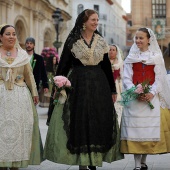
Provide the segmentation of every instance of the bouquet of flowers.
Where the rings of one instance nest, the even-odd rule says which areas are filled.
[[[71,89],[71,84],[70,82],[66,77],[62,76],[56,76],[53,78],[55,86],[55,91],[53,96],[54,102],[52,103],[57,104],[59,102],[61,104],[65,103],[66,99],[67,99],[67,95],[65,89]]]
[[[123,100],[119,101],[123,106],[127,106],[129,102],[139,98],[139,97],[144,96],[145,96],[146,93],[149,93],[151,86],[149,85],[149,81],[144,81],[143,83],[137,84],[137,85],[122,93],[121,94],[122,99]],[[154,107],[150,101],[146,101],[150,108],[153,109],[154,109]]]
[[[58,64],[59,59],[58,54],[55,48],[45,47],[42,51],[42,53],[41,54],[44,59],[44,64],[46,68],[46,71],[49,72],[53,72],[53,59],[55,56]]]

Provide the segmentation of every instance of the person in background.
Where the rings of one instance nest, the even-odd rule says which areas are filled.
[[[123,108],[119,102],[121,98],[122,86],[123,69],[123,62],[121,54],[120,49],[117,45],[112,44],[111,46],[110,44],[109,57],[111,63],[112,71],[114,79],[116,85],[117,95],[117,100],[114,104],[118,117],[119,125],[120,123],[122,111],[122,107]]]
[[[142,82],[144,87],[149,87],[149,91],[144,93],[146,94],[141,95],[136,99],[128,103],[128,105],[124,107],[122,115],[121,128],[121,152],[125,154],[134,154],[135,166],[134,170],[147,170],[148,168],[146,160],[148,154],[155,154],[166,153],[170,152],[170,94],[169,96],[170,89],[166,78],[166,71],[163,56],[155,36],[152,30],[148,28],[139,28],[136,33],[134,39],[134,43],[131,48],[129,54],[126,58],[124,64],[123,83],[123,87],[126,91],[126,92]],[[153,106],[149,105],[148,102],[151,102]]]
[[[49,126],[45,144],[44,158],[54,162],[71,165],[79,165],[80,170],[88,168],[92,170],[96,170],[96,166],[102,166],[103,161],[108,162],[112,162],[124,158],[119,149],[120,141],[119,130],[116,113],[114,107],[114,103],[116,100],[117,94],[115,85],[112,74],[111,66],[108,55],[109,47],[97,30],[98,22],[98,15],[96,11],[89,9],[85,9],[78,17],[74,27],[68,36],[64,46],[63,50],[57,70],[56,75],[62,75],[66,77],[70,80],[72,88],[71,90],[67,92],[68,97],[64,105],[59,102],[55,105]],[[67,75],[70,71],[70,76]]]
[[[37,92],[36,85],[32,71],[26,51],[21,48],[18,42],[16,33],[15,28],[11,25],[4,24],[0,26],[0,111],[0,119],[1,117],[0,125],[1,129],[0,134],[0,170],[18,170],[18,168],[25,168],[29,165],[39,165],[42,161],[42,151],[43,151],[40,133],[39,134],[38,120],[38,116],[35,107],[39,101]]]
[[[42,107],[49,107],[50,99],[52,91],[53,78],[55,75],[59,59],[58,56],[58,54],[55,48],[45,47],[42,51],[41,56],[43,57],[44,61],[47,74],[48,79],[48,83],[49,87],[48,93],[44,93],[44,91],[42,87],[39,94],[39,99],[40,101],[39,106]]]
[[[30,37],[26,38],[25,44],[26,50],[29,56],[31,67],[32,65],[33,73],[37,87],[38,92],[40,88],[40,81],[42,85],[44,90],[44,93],[47,93],[48,91],[48,80],[45,67],[43,57],[35,53],[34,49],[35,45],[35,39],[33,37]]]

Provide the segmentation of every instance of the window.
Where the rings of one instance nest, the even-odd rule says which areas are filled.
[[[97,11],[98,15],[99,13],[99,5],[94,5],[94,10]]]
[[[77,8],[77,12],[78,16],[84,9],[84,6],[81,4],[79,4]]]
[[[101,35],[102,35],[102,30],[103,32],[102,25],[103,24],[99,24],[98,26],[98,30]]]
[[[104,24],[104,38],[106,35],[106,24]]]
[[[152,0],[152,14],[153,18],[166,18],[166,0]]]
[[[110,38],[110,44],[114,44],[114,39],[112,38]]]
[[[130,20],[128,20],[127,25],[129,27],[133,26],[132,25],[132,21]]]

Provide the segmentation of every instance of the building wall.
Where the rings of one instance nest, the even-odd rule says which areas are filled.
[[[83,4],[84,9],[89,8],[94,9],[94,5],[99,5],[99,13],[100,17],[99,22],[102,26],[102,34],[106,40],[109,44],[114,43],[120,46],[123,50],[126,44],[126,21],[122,17],[126,13],[120,5],[119,0],[85,0],[83,1],[77,0],[20,0],[0,0],[0,24],[5,23],[11,24],[15,26],[20,44],[24,49],[25,40],[29,35],[35,38],[36,42],[35,51],[40,54],[44,46],[53,46],[53,43],[56,39],[56,31],[52,19],[52,15],[57,7],[61,9],[64,21],[61,28],[60,27],[59,41],[64,42],[70,31],[73,27],[78,14],[77,9],[78,4]],[[59,50],[59,54],[61,54],[62,46]]]
[[[60,7],[62,11],[62,16],[64,20],[63,24],[65,25],[59,38],[60,38],[62,42],[62,34],[66,34],[67,30],[67,21],[70,20],[71,16],[69,14],[69,7],[68,9],[69,0],[48,0],[50,1],[44,0],[0,0],[0,24],[6,23],[9,24],[14,25],[16,29],[18,38],[21,46],[24,48],[25,40],[28,36],[31,36],[35,38],[36,42],[35,51],[40,54],[44,46],[49,46],[49,47],[53,46],[53,43],[56,39],[56,33],[55,28],[52,21],[52,13],[55,11],[56,7]]]
[[[124,52],[126,45],[126,28],[127,22],[125,18],[123,17],[126,16],[126,12],[125,12],[120,4],[121,4],[121,0],[119,3],[116,1],[115,1],[113,6],[112,7],[112,13],[110,17],[110,23],[112,23],[110,34],[111,32],[110,37],[113,37],[114,38],[114,42],[113,43],[117,44]]]
[[[137,0],[131,0],[131,13],[132,19],[131,17],[132,23],[132,27],[130,29],[133,35],[134,35],[137,29],[144,26],[152,29],[152,23],[151,25],[152,15],[152,0],[141,0],[135,1]],[[168,10],[168,8],[170,5],[170,1],[168,0],[166,0],[166,25],[165,30],[166,28],[165,36],[167,37],[163,40],[163,44],[166,48],[167,46],[169,41],[170,35],[170,10]],[[159,43],[161,42],[158,39]]]
[[[128,29],[128,33],[131,34],[131,38],[132,38],[133,38],[137,29],[141,27],[148,27],[152,29],[152,0],[131,0],[131,15],[132,27],[131,25]],[[170,4],[170,0],[166,0],[166,16],[165,35],[164,33],[165,37],[166,38],[158,40],[160,47],[164,56],[165,63],[167,70],[170,70],[170,56],[168,56],[168,45],[170,42],[170,12],[169,8]],[[130,48],[130,44],[131,46],[133,42],[134,41],[131,39],[131,44],[129,40],[128,44]]]

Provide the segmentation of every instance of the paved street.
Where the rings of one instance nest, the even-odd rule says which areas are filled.
[[[170,170],[170,154],[166,154],[162,155],[149,155],[147,161],[147,165],[148,163],[149,170]],[[134,162],[133,157],[132,155],[125,155],[125,159],[111,163],[112,164],[107,163],[103,163],[103,167],[98,167],[97,170],[133,170],[134,166]],[[20,170],[78,170],[78,166],[74,166],[58,164],[52,162],[45,160],[47,161],[42,162],[41,165],[37,166],[30,166],[27,168],[20,168]],[[37,107],[38,112],[39,116],[39,125],[43,142],[43,144],[44,144],[47,131],[46,121],[47,115],[47,110],[48,109],[44,108]]]

